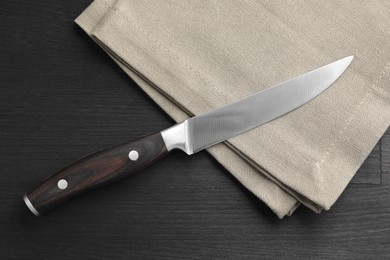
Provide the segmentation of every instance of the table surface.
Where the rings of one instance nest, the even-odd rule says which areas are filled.
[[[383,137],[351,183],[330,211],[316,214],[302,207],[291,217],[279,220],[266,205],[249,192],[205,151],[189,157],[182,153],[176,152],[139,174],[118,183],[99,189],[63,205],[49,214],[37,218],[30,213],[22,201],[22,196],[43,178],[68,163],[95,150],[131,139],[146,133],[167,128],[174,122],[139,89],[136,85],[73,21],[89,4],[91,0],[73,1],[46,0],[40,1],[0,1],[0,28],[2,43],[0,47],[0,165],[0,255],[1,259],[16,258],[50,259],[89,258],[101,259],[122,258],[247,258],[272,257],[296,258],[317,256],[322,257],[366,258],[375,255],[383,258],[390,257],[390,131]]]

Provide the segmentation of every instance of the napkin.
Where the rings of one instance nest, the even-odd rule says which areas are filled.
[[[323,94],[296,110],[278,119],[206,150],[249,190],[270,207],[281,218],[292,213],[301,203],[316,212],[329,209],[336,201],[370,152],[388,127],[390,122],[390,30],[390,3],[386,1],[262,1],[256,0],[240,1],[228,0],[224,1],[202,0],[198,1],[178,0],[165,1],[157,0],[140,1],[124,0],[95,0],[76,20],[77,24],[100,45],[127,74],[160,106],[177,122],[230,103],[344,57],[354,55],[354,61],[341,77]]]

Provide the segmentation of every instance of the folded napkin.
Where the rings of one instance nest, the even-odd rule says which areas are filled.
[[[317,212],[332,206],[390,124],[390,30],[390,7],[387,1],[277,1],[236,1],[232,0],[220,1],[205,0],[199,1],[167,1],[95,0],[75,21],[97,42],[141,88],[177,122],[224,105],[349,55],[355,56],[351,65],[346,71],[328,90],[312,101],[298,109],[276,120],[208,149],[209,153],[218,161],[248,189],[267,204],[281,218],[292,213],[301,203]]]

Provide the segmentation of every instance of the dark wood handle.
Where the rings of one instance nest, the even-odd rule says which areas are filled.
[[[137,172],[161,158],[168,153],[160,133],[156,133],[148,136],[99,151],[75,162],[69,165],[52,175],[43,180],[43,182],[31,192],[25,195],[24,199],[27,205],[33,213],[37,215],[42,214],[50,210],[54,207],[82,193],[116,181],[133,174]]]

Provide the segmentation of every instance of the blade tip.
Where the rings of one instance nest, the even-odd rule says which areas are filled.
[[[354,58],[354,55],[351,55],[344,58],[345,62],[346,60],[347,66],[351,63]]]
[[[348,68],[352,61],[354,57],[353,55],[349,56],[348,56],[339,60],[334,63],[336,63],[340,64],[340,67],[338,67],[342,70],[341,71],[340,75]]]

